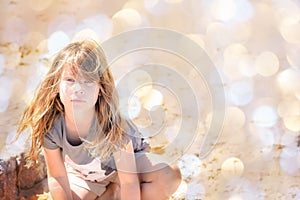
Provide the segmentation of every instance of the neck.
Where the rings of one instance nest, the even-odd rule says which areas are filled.
[[[91,111],[79,112],[65,112],[65,116],[66,126],[69,134],[75,136],[86,137],[88,133],[90,127],[95,114],[95,110]]]

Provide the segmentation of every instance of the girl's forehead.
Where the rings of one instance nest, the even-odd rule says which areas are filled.
[[[62,67],[62,74],[70,74],[74,75],[74,68],[73,70],[74,66],[73,68],[72,66],[68,64],[64,64]]]
[[[77,73],[77,69],[75,72],[75,67],[69,64],[64,64],[62,68],[62,75],[65,75],[76,76],[78,72]]]
[[[99,80],[99,79],[98,75],[94,73],[90,73],[86,72],[78,67],[68,63],[67,63],[62,66],[62,71],[61,75],[62,77],[67,76],[71,76],[77,78],[83,78],[88,79]]]

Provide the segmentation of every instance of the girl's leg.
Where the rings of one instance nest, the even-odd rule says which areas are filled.
[[[148,200],[152,199],[159,200],[165,200],[169,198],[177,189],[181,181],[181,175],[179,170],[177,167],[165,166],[164,168],[151,172],[146,173],[142,173],[140,174],[141,184],[141,192],[142,200]]]
[[[137,158],[137,167],[139,171],[139,177],[141,185],[141,192],[142,200],[165,200],[169,198],[177,189],[181,182],[181,174],[179,168],[175,166],[170,166],[166,164],[162,164],[152,165],[150,161],[145,155],[141,157]]]

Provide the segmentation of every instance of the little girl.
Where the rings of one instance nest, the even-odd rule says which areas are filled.
[[[60,200],[67,199],[97,199],[104,200],[123,199],[121,200],[149,199],[153,200],[168,199],[176,190],[180,182],[181,178],[178,168],[164,164],[152,165],[143,152],[147,146],[139,136],[136,128],[122,118],[118,110],[118,99],[112,74],[109,68],[103,50],[94,40],[85,40],[69,44],[56,55],[49,71],[37,90],[33,99],[22,115],[17,132],[21,134],[25,129],[30,128],[31,134],[31,147],[28,157],[28,161],[36,161],[39,155],[43,151],[47,166],[48,184],[52,198]]]

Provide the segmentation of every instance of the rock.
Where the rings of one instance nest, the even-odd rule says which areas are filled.
[[[0,174],[0,199],[3,200],[10,199],[14,199],[16,198],[18,193],[17,182],[17,161],[15,157],[14,157],[7,161],[0,160],[1,171]]]
[[[21,190],[24,189],[28,189],[32,188],[38,183],[45,179],[47,174],[46,173],[46,168],[44,159],[41,155],[39,158],[38,162],[29,168],[25,166],[26,164],[24,154],[22,154],[19,160],[18,175],[18,186]]]
[[[21,199],[37,199],[35,195],[42,193],[48,190],[47,184],[46,173],[46,167],[45,162],[43,156],[40,156],[38,162],[29,168],[25,166],[26,162],[25,161],[24,154],[20,154],[22,155],[16,157],[12,157],[8,160],[0,160],[0,200]]]

